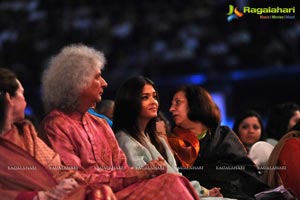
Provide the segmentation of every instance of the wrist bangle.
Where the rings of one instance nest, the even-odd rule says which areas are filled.
[[[202,187],[200,191],[201,196],[206,197],[210,196],[209,195],[209,190],[203,187]]]

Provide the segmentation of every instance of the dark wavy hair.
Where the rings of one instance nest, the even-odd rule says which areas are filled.
[[[157,91],[155,84],[149,78],[141,76],[134,76],[136,77],[129,78],[118,90],[116,95],[113,116],[113,129],[116,134],[119,131],[124,131],[138,141],[143,145],[146,145],[142,137],[141,132],[138,127],[138,118],[141,111],[141,97],[144,86],[148,84],[152,86]],[[162,155],[166,159],[166,154],[164,149],[158,137],[158,134],[156,130],[156,118],[154,118],[149,121],[144,132],[149,134],[150,140]],[[157,93],[157,99],[159,103],[159,98]]]
[[[247,110],[242,112],[235,118],[232,130],[239,136],[239,126],[241,122],[245,119],[249,117],[256,117],[261,127],[261,135],[259,140],[264,140],[266,138],[265,133],[264,127],[261,115],[257,112],[254,110]]]
[[[185,93],[185,97],[187,98],[189,109],[188,113],[188,117],[191,121],[200,122],[204,124],[209,128],[213,128],[220,124],[221,118],[221,114],[219,109],[215,102],[213,100],[210,94],[207,90],[200,86],[196,85],[186,85],[180,87],[174,91],[172,93],[172,98],[176,93],[181,91]]]
[[[300,110],[299,106],[295,103],[291,102],[287,102],[289,103],[278,104],[271,108],[270,112],[269,113],[267,122],[266,127],[266,132],[268,136],[269,137],[278,140],[286,133],[288,132],[288,125],[291,118],[295,113],[298,109],[300,112]]]
[[[17,90],[19,86],[17,82],[17,78],[15,73],[8,69],[4,68],[0,68],[0,130],[2,130],[6,116],[5,111],[6,110],[5,95],[6,91],[11,96],[15,96],[16,90]]]

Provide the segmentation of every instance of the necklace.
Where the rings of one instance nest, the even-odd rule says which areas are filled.
[[[206,135],[208,130],[207,129],[205,130],[198,135],[197,136],[198,141],[199,140],[203,139]]]

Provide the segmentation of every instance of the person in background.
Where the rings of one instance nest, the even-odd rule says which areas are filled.
[[[105,99],[103,100],[102,100],[98,103],[95,104],[97,105],[93,107],[95,108],[91,108],[87,111],[90,113],[98,117],[105,119],[112,128],[113,120],[112,122],[113,117],[113,113],[114,105],[115,104],[113,100]]]
[[[262,119],[259,113],[253,110],[246,110],[239,114],[234,121],[233,128],[232,128],[234,132],[235,132],[242,142],[248,152],[253,144],[259,141],[265,140],[264,139],[264,128],[263,124]]]
[[[158,132],[162,135],[166,137],[171,133],[171,127],[170,122],[164,114],[163,112],[159,111],[157,117],[156,125]]]
[[[16,76],[11,70],[4,68],[0,68],[0,147],[1,151],[0,162],[0,189],[1,199],[17,199],[28,200],[37,199],[41,200],[56,199],[85,199],[85,191],[83,187],[79,187],[78,183],[73,177],[73,172],[69,172],[59,173],[61,170],[51,170],[50,166],[55,167],[61,166],[60,157],[42,141],[38,136],[32,123],[25,118],[26,101],[24,95],[24,89],[21,83]],[[108,190],[105,194],[109,194]],[[111,191],[112,197],[114,196]]]
[[[287,103],[277,104],[272,107],[269,113],[266,126],[266,133],[268,138],[265,140],[275,146],[278,140],[280,140],[282,136],[290,130],[300,119],[300,109],[298,105],[295,103],[289,102]]]
[[[258,178],[258,169],[248,156],[245,148],[235,133],[228,127],[220,125],[220,111],[207,90],[200,86],[196,85],[185,85],[175,90],[172,94],[172,103],[170,109],[175,125],[172,130],[172,134],[169,138],[169,142],[175,153],[178,163],[181,167],[182,174],[192,180],[196,179],[206,187],[216,186],[222,188],[222,193],[225,197],[240,199],[253,199],[255,194],[269,188]]]
[[[256,165],[259,169],[267,165],[268,160],[271,153],[273,149],[272,145],[264,141],[265,137],[264,128],[261,116],[257,111],[253,110],[247,110],[240,113],[236,118],[233,126],[233,130],[238,136],[247,150],[248,155],[251,159]]]
[[[41,133],[45,134],[54,150],[60,154],[62,161],[65,165],[78,167],[78,171],[84,171],[89,174],[98,174],[94,181],[100,183],[109,185],[112,189],[118,199],[187,199],[199,199],[196,193],[189,183],[184,177],[172,174],[166,174],[166,165],[161,159],[153,160],[143,168],[137,169],[128,166],[125,155],[119,146],[114,134],[111,128],[105,120],[90,114],[86,111],[101,100],[103,92],[108,84],[101,75],[105,62],[105,58],[102,52],[82,44],[74,44],[63,48],[59,53],[52,58],[48,67],[43,73],[42,82],[44,107],[47,114],[40,125]]]
[[[168,140],[168,136],[171,132],[171,127],[169,119],[168,119],[162,111],[159,111],[156,120],[156,128],[158,133],[160,137],[163,137],[172,153],[174,156],[174,153],[172,149],[169,144]]]
[[[98,103],[96,103],[95,111],[106,116],[110,119],[112,120],[113,118],[113,112],[115,103],[114,100],[108,99],[104,99],[102,100]]]
[[[156,129],[159,105],[159,98],[156,86],[149,78],[141,76],[129,78],[120,88],[117,93],[114,114],[114,123],[113,128],[120,146],[123,150],[127,157],[128,163],[130,166],[137,167],[143,167],[153,160],[160,159],[160,158],[166,162],[167,166],[167,173],[179,173],[177,167],[176,162],[166,140],[166,136],[161,135]],[[214,188],[210,190],[200,186],[199,183],[194,181],[192,184],[200,196],[222,196],[218,188]]]

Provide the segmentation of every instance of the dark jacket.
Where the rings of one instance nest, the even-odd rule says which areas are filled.
[[[240,199],[254,199],[254,195],[269,188],[266,184],[263,183],[259,177],[258,169],[248,156],[244,147],[234,132],[229,128],[225,126],[218,126],[215,128],[210,130],[204,138],[200,142],[200,151],[192,169],[185,169],[181,168],[181,172],[190,180],[198,180],[200,184],[207,188],[220,187],[224,197]]]

